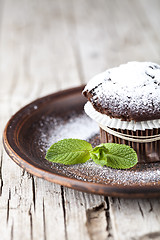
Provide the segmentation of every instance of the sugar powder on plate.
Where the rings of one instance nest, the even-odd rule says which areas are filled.
[[[107,167],[102,167],[96,164],[92,161],[89,161],[83,164],[71,165],[64,165],[53,163],[46,161],[50,168],[55,169],[57,173],[62,174],[68,177],[80,180],[89,182],[93,182],[101,184],[121,184],[125,185],[136,184],[142,185],[145,183],[146,185],[159,184],[160,178],[160,163],[144,164],[138,165],[131,169],[121,170],[114,169]],[[87,117],[85,113],[78,115],[76,113],[72,113],[68,119],[49,117],[43,119],[43,116],[40,122],[40,135],[39,146],[41,150],[46,153],[47,149],[54,143],[65,138],[76,138],[85,140],[93,142],[99,131],[97,124],[91,119]]]

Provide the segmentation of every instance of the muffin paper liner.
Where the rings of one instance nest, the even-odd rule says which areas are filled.
[[[147,163],[160,162],[160,140],[152,142],[143,143],[138,142],[130,141],[117,137],[114,135],[107,132],[103,129],[100,126],[100,137],[101,143],[113,143],[124,144],[128,145],[133,148],[136,152],[138,157],[138,162],[139,164],[143,163]],[[160,134],[160,129],[157,129],[153,128],[155,129],[138,130],[134,131],[130,130],[126,130],[118,129],[117,132],[124,134],[125,134],[139,138],[145,136],[152,137],[152,136]],[[117,129],[112,129],[115,130]]]
[[[138,130],[143,130],[156,128],[156,129],[160,128],[160,119],[154,120],[142,121],[138,122],[134,122],[133,120],[129,122],[127,121],[123,121],[119,119],[114,118],[110,118],[110,117],[95,110],[91,103],[89,101],[85,104],[84,109],[87,115],[97,122],[100,125],[105,127],[105,126],[116,129],[129,130],[135,131]]]
[[[130,146],[136,151],[138,158],[138,164],[145,163],[160,162],[160,140],[152,141],[152,137],[153,138],[157,136],[159,140],[160,134],[160,120],[145,121],[137,122],[132,121],[128,122],[126,121],[122,121],[119,119],[111,118],[108,116],[100,113],[95,110],[90,102],[87,102],[84,107],[86,114],[98,123],[100,127],[100,137],[101,143],[108,143],[106,142],[112,143],[125,144]],[[145,138],[151,139],[151,141],[145,142],[143,142],[143,139],[147,139]],[[107,132],[109,127],[112,131]],[[137,143],[134,139],[139,139]],[[124,137],[128,137],[129,135],[129,139]],[[115,134],[115,133],[119,133],[120,134]]]

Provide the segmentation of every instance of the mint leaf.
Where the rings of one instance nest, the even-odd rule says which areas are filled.
[[[125,169],[133,167],[138,161],[137,155],[136,153],[130,146],[122,144],[108,143],[103,143],[105,144],[101,144],[93,149],[90,153],[92,159],[93,159],[96,164],[100,164],[101,166],[105,166],[104,165],[112,168],[121,169]]]
[[[67,165],[83,163],[90,159],[90,153],[89,153],[92,149],[92,148],[91,144],[83,140],[77,139],[64,139],[52,145],[47,152],[46,157],[47,160],[52,162],[59,163]]]
[[[96,147],[90,152],[90,155],[92,159],[93,159],[95,163],[100,165],[103,166],[107,164],[107,153],[110,151],[105,147],[100,145]]]
[[[133,167],[138,161],[137,155],[135,151],[129,146],[123,144],[107,143],[101,144],[97,146],[93,149],[92,148],[91,144],[83,140],[77,139],[64,139],[52,145],[47,152],[46,157],[46,159],[52,162],[59,163],[66,165],[85,163],[91,157],[95,163],[100,165],[118,169],[125,169]]]

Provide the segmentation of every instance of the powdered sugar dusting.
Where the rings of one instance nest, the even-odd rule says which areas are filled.
[[[153,185],[159,184],[160,178],[160,165],[159,163],[149,164],[144,164],[138,165],[133,169],[123,170],[119,170],[106,167],[101,167],[100,165],[96,165],[93,161],[88,161],[87,163],[68,166],[61,165],[57,164],[53,164],[51,168],[56,168],[57,172],[62,173],[71,178],[73,178],[84,181],[97,183],[104,184],[113,184],[126,185],[124,186],[135,184],[142,185],[145,183],[146,185],[155,184]]]
[[[128,117],[128,115],[143,115],[147,112],[146,116],[150,117],[147,120],[149,120],[151,116],[159,115],[156,119],[160,117],[160,70],[160,66],[154,63],[148,62],[129,62],[129,63],[121,65],[118,67],[110,69],[92,78],[86,86],[84,91],[94,91],[92,101],[94,103],[98,102],[101,106],[103,108],[109,109],[112,113],[118,117],[122,113]]]
[[[128,186],[133,184],[144,185],[159,185],[160,179],[160,163],[144,164],[137,164],[134,168],[125,170],[119,170],[106,167],[102,167],[96,164],[91,160],[83,164],[71,165],[67,165],[69,166],[48,162],[47,160],[43,159],[46,163],[46,167],[52,170],[58,174],[66,176],[70,178],[77,179],[86,182],[92,182],[102,184],[115,184],[124,185]],[[99,131],[97,124],[93,120],[89,118],[83,113],[81,114],[71,113],[71,115],[65,119],[65,118],[54,117],[50,116],[42,118],[39,122],[39,127],[37,131],[39,131],[39,141],[38,143],[40,151],[40,156],[45,155],[47,150],[53,143],[65,138],[77,138],[86,140],[91,142],[93,144],[96,140],[96,144],[99,144],[99,137],[97,134]]]
[[[47,149],[54,143],[60,140],[67,138],[75,138],[84,140],[88,140],[94,136],[99,133],[99,129],[98,125],[84,114],[80,114],[79,116],[75,116],[74,112],[73,114],[72,112],[72,117],[70,117],[67,122],[65,119],[59,118],[55,118],[47,117],[49,118],[45,120],[46,123],[50,125],[48,135],[46,139],[46,134],[42,127],[41,132],[41,141],[46,142],[45,145]]]

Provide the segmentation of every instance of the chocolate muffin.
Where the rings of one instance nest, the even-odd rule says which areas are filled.
[[[92,118],[97,121],[100,126],[100,130],[101,142],[111,142],[127,144],[134,148],[137,151],[139,162],[153,162],[160,161],[160,67],[158,64],[149,62],[130,62],[108,70],[107,70],[91,79],[84,89],[83,92],[84,96],[89,100],[85,107],[86,113]]]

